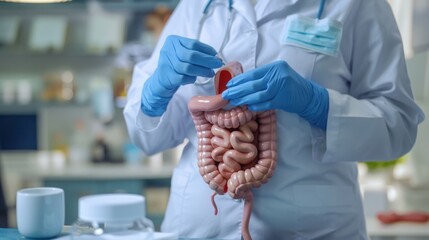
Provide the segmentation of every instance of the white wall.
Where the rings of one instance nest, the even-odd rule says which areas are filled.
[[[426,119],[419,127],[418,135],[416,143],[411,153],[414,173],[412,177],[413,182],[418,185],[429,185],[429,174],[427,174],[427,169],[429,169],[429,97],[429,51],[415,54],[412,58],[407,60],[407,66],[415,97],[420,106],[426,114]]]

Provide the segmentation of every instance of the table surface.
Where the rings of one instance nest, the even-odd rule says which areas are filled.
[[[17,229],[7,228],[0,228],[0,239],[3,240],[14,240],[25,239],[29,240],[29,238],[26,238],[20,235]],[[198,240],[196,239],[184,238],[180,238],[177,240]],[[204,240],[206,239],[197,239],[199,240]],[[42,239],[37,239],[40,240]]]
[[[398,223],[387,225],[382,224],[378,220],[374,218],[369,218],[371,219],[366,219],[367,231],[369,236],[386,237],[429,237],[429,223]]]
[[[0,228],[0,235],[2,240],[11,240],[22,239],[26,239],[20,235],[17,230],[18,229],[8,229]]]
[[[420,224],[404,223],[398,223],[390,225],[384,225],[379,222],[375,219],[367,219],[367,230],[369,236],[378,237],[429,237],[429,223]],[[1,240],[9,240],[26,239],[18,233],[17,229],[10,229],[0,228],[0,232]],[[192,240],[190,239],[180,238],[180,240]]]

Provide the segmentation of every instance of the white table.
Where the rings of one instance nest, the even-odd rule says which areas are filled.
[[[367,230],[368,234],[371,238],[371,240],[386,239],[399,239],[403,240],[408,239],[413,240],[420,239],[418,240],[429,239],[429,223],[418,224],[414,223],[398,223],[387,225],[380,223],[377,219],[373,218],[368,218],[370,219],[366,219]]]

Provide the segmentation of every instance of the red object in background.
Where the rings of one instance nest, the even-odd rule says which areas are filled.
[[[398,222],[406,222],[421,223],[425,223],[429,221],[429,215],[428,213],[420,212],[410,212],[401,214],[394,212],[381,212],[383,213],[378,213],[377,216],[378,220],[385,224],[390,224]]]

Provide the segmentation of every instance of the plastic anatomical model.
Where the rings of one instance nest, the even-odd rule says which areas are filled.
[[[199,171],[205,182],[215,191],[211,199],[217,215],[217,209],[214,199],[215,195],[228,193],[233,199],[245,199],[242,228],[242,235],[244,240],[250,240],[249,225],[253,195],[251,191],[252,187],[259,187],[270,179],[276,166],[276,127],[275,112],[271,110],[262,112],[250,112],[245,105],[231,108],[226,100],[222,99],[221,94],[226,88],[227,82],[235,76],[243,72],[241,64],[237,62],[231,62],[217,72],[215,78],[216,96],[196,96],[191,99],[188,106],[194,121],[198,136],[198,163]]]

